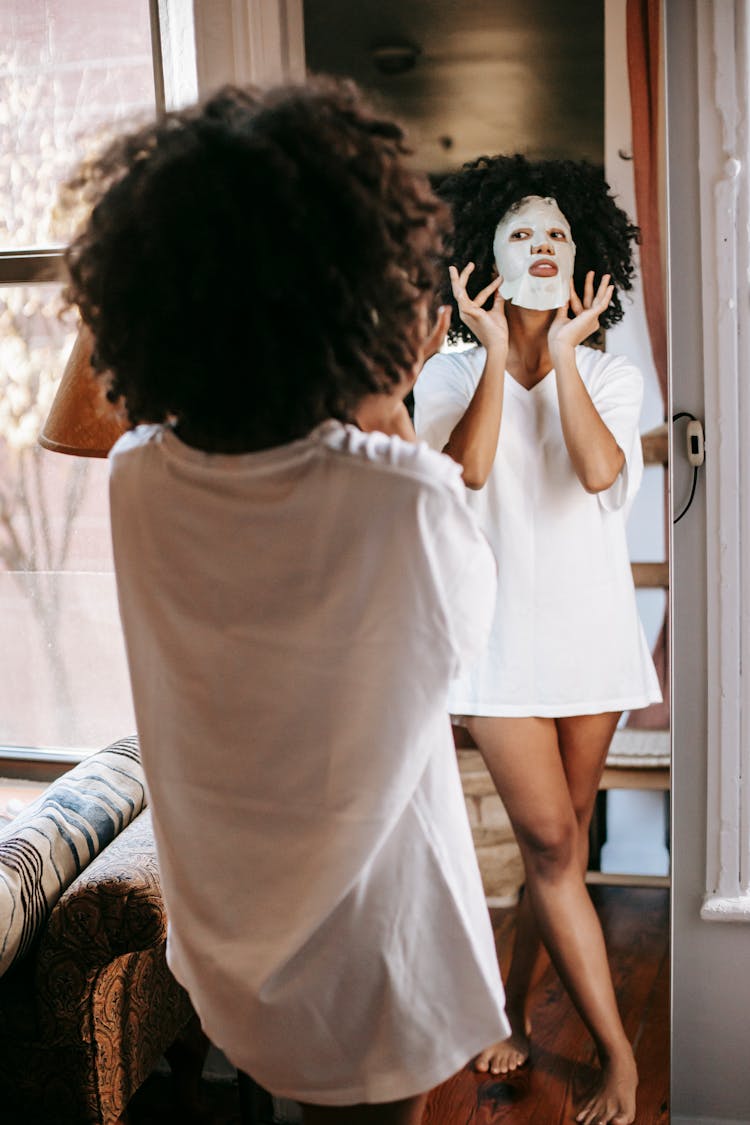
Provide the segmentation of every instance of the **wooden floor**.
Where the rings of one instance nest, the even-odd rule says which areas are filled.
[[[530,1064],[511,1079],[499,1080],[465,1071],[430,1094],[423,1125],[554,1125],[572,1121],[594,1077],[596,1062],[590,1040],[551,967],[536,988],[531,1013],[533,1031]],[[626,1032],[634,1047],[640,1078],[636,1125],[666,1125],[669,1121],[669,947],[668,894],[667,890],[595,887],[590,889],[604,928],[618,1001]],[[512,944],[513,911],[492,910],[501,967],[504,971]]]
[[[533,1042],[530,1064],[517,1076],[503,1080],[474,1074],[469,1068],[431,1093],[422,1125],[562,1125],[575,1119],[576,1107],[595,1075],[595,1061],[590,1040],[551,968],[536,988],[532,1006]],[[669,944],[668,891],[654,888],[595,887],[590,890],[604,928],[616,990],[626,1031],[634,1047],[640,1075],[636,1125],[667,1125],[669,1076]],[[169,1112],[167,1080],[152,1078],[139,1092],[131,1106],[130,1125],[155,1125],[178,1120]],[[205,1083],[208,1112],[205,1125],[240,1125],[235,1087]],[[505,908],[491,910],[502,969],[506,968],[512,943],[514,910]]]

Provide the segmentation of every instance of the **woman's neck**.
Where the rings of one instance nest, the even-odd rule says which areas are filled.
[[[507,368],[510,373],[519,383],[528,388],[534,386],[546,376],[553,366],[548,347],[547,333],[557,310],[547,310],[543,311],[521,308],[508,303],[505,308],[509,329],[509,344]]]

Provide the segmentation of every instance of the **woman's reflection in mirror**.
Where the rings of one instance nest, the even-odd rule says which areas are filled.
[[[525,886],[518,912],[514,951],[506,985],[512,1035],[476,1057],[477,1070],[503,1074],[527,1062],[531,1034],[525,1005],[546,949],[595,1042],[602,1069],[598,1084],[578,1113],[578,1122],[626,1125],[634,1121],[637,1075],[633,1053],[619,1016],[600,924],[585,886],[589,826],[607,752],[621,714],[662,698],[637,610],[624,524],[643,472],[639,428],[643,377],[628,359],[586,345],[597,333],[623,318],[619,292],[632,288],[632,248],[638,232],[614,199],[599,170],[581,161],[531,161],[517,155],[479,158],[445,181],[439,190],[453,208],[455,228],[445,297],[453,306],[450,340],[470,347],[438,354],[427,362],[414,389],[417,435],[461,464],[469,500],[495,552],[500,580],[488,647],[473,668],[451,685],[450,706],[454,721],[466,726],[481,752],[511,819],[525,863]]]

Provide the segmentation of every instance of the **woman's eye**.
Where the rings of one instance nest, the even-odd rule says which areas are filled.
[[[564,231],[560,230],[553,230],[549,232],[552,239],[557,240],[566,241],[566,235]]]
[[[510,237],[510,241],[518,241],[528,239],[530,235],[530,232],[522,229],[511,232]]]

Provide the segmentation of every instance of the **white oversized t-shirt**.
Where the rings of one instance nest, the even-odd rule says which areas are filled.
[[[120,440],[111,454],[111,506],[116,575],[138,725],[169,919],[168,964],[190,993],[207,1034],[239,1066],[274,1093],[301,1101],[331,1105],[401,1099],[431,1087],[461,1068],[479,1049],[509,1033],[493,941],[459,779],[447,712],[447,685],[484,645],[496,580],[495,560],[467,505],[457,466],[428,449],[329,421],[301,441],[252,455],[210,455],[185,446],[167,427],[141,427]]]
[[[576,350],[577,367],[595,407],[625,455],[625,465],[611,488],[597,495],[587,493],[576,476],[563,437],[554,369],[529,391],[505,372],[503,411],[496,457],[485,487],[466,496],[496,554],[499,576],[497,600],[486,611],[493,616],[489,643],[481,659],[453,682],[449,704],[453,715],[558,717],[642,708],[662,697],[638,613],[626,540],[625,521],[643,472],[639,419],[643,391],[641,373],[624,358],[580,346]],[[486,349],[476,346],[461,353],[441,353],[426,363],[415,388],[415,423],[418,435],[440,451],[471,401],[485,366]]]

